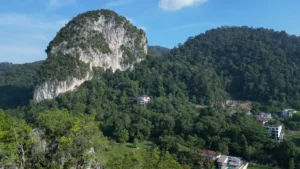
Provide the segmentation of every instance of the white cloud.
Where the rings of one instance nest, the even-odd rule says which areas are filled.
[[[197,6],[198,5],[202,4],[208,0],[159,0],[159,7],[164,10],[169,11],[174,11],[179,10],[185,7]]]

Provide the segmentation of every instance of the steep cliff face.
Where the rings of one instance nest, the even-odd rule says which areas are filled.
[[[39,85],[35,88],[34,99],[37,101],[54,98],[62,93],[73,90],[84,82],[91,79],[93,76],[92,67],[101,67],[105,70],[110,68],[114,71],[118,69],[125,70],[132,67],[134,63],[141,61],[145,56],[147,52],[147,40],[144,32],[134,26],[125,18],[112,11],[106,10],[98,10],[84,13],[79,15],[69,22],[57,35],[50,43],[46,51],[48,56],[48,57],[39,73]]]
[[[53,80],[51,81],[47,81],[38,86],[35,91],[34,95],[34,99],[37,101],[39,101],[47,99],[51,99],[57,97],[59,94],[74,90],[79,86],[86,81],[91,79],[92,77],[92,76],[89,71],[86,76],[86,77],[80,79],[72,77],[64,81]]]

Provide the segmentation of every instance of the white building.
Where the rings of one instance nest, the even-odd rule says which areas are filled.
[[[137,97],[137,104],[141,106],[146,106],[149,101],[151,100],[149,96],[144,95],[142,96]]]
[[[284,133],[282,131],[282,127],[283,129],[282,125],[274,125],[272,126],[268,125],[263,126],[268,130],[268,133],[270,133],[273,140],[279,142],[280,142],[281,139]]]
[[[231,156],[222,155],[218,160],[217,163],[218,161],[218,169],[247,169],[248,165],[248,162],[244,161],[243,162],[240,158]]]
[[[293,115],[293,114],[297,113],[297,111],[293,109],[283,109],[282,113],[282,117],[292,117]]]

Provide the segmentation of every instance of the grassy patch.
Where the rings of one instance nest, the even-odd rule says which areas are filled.
[[[153,144],[152,142],[146,141],[144,142],[137,143],[137,148],[134,147],[132,143],[121,143],[123,144],[115,143],[111,143],[107,149],[108,150],[106,150],[102,152],[98,152],[98,161],[102,162],[100,163],[104,165],[105,165],[109,159],[120,157],[121,157],[127,153],[133,153],[137,155],[137,156],[141,156],[143,152],[148,151],[146,150],[150,149]]]
[[[248,167],[248,169],[271,169],[271,167],[263,166],[262,165],[250,164]]]

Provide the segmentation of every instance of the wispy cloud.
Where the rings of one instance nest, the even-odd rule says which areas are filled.
[[[0,50],[0,61],[8,61],[17,63],[21,63],[25,61],[33,61],[37,59],[45,59],[46,57],[45,50],[47,46],[51,39],[55,36],[56,32],[68,22],[68,19],[54,19],[38,16],[33,16],[24,14],[16,13],[0,13]]]
[[[76,0],[50,0],[48,5],[48,9],[53,10],[53,9],[57,9],[68,5],[73,5],[78,1]]]
[[[159,0],[159,7],[164,10],[167,11],[174,11],[179,10],[185,7],[197,6],[198,5],[202,4],[208,0]]]
[[[6,53],[10,55],[19,55],[19,57],[23,57],[23,56],[28,54],[33,55],[37,55],[35,54],[42,56],[44,52],[39,49],[38,46],[34,45],[27,45],[23,43],[19,44],[21,45],[11,44],[1,44],[0,42],[0,50],[2,53]],[[11,52],[14,51],[13,53]]]
[[[135,1],[136,0],[115,0],[106,4],[107,7],[115,7],[127,5]]]
[[[65,25],[68,21],[67,19],[57,20],[50,22],[43,19],[37,19],[37,17],[23,14],[11,13],[0,13],[0,25],[5,27],[9,27],[17,29],[19,28],[21,29],[28,28],[32,29],[37,28],[44,30],[47,29],[45,30],[57,29]]]
[[[37,44],[31,44],[30,42],[10,43],[4,42],[0,42],[0,52],[1,50],[0,57],[0,62],[9,62],[18,63],[33,62],[39,60],[44,60],[46,57],[45,51],[40,49],[45,49],[44,46],[40,46]]]

